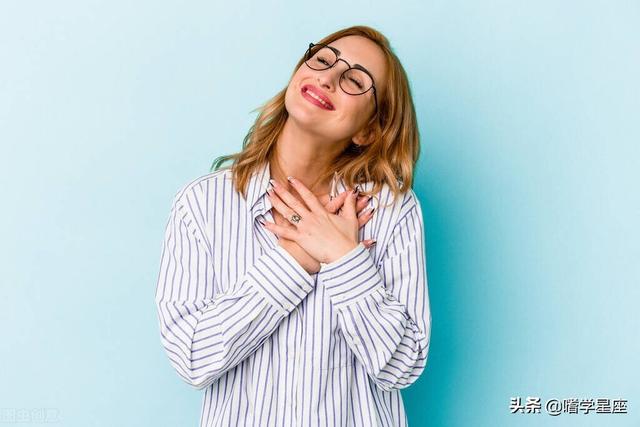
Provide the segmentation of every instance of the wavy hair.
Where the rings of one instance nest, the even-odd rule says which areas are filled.
[[[387,183],[393,193],[395,199],[412,187],[414,169],[420,153],[420,140],[415,111],[408,79],[402,64],[393,51],[387,38],[377,30],[367,26],[352,26],[333,33],[322,39],[319,43],[327,44],[346,36],[355,35],[365,37],[377,44],[382,50],[386,59],[387,73],[386,88],[383,99],[379,99],[378,114],[373,114],[367,125],[367,136],[372,142],[363,147],[352,142],[330,165],[318,178],[318,182],[326,180],[335,173],[342,177],[349,188],[353,188],[358,184],[369,181],[373,181],[373,188],[368,192],[362,190],[362,194],[375,195],[381,190],[383,183]],[[286,87],[272,98],[251,112],[259,111],[259,114],[243,141],[242,150],[237,153],[216,158],[213,162],[210,171],[218,170],[224,162],[232,160],[231,169],[236,190],[246,198],[247,185],[253,172],[265,162],[269,162],[274,158],[276,142],[284,126],[288,116],[285,106]],[[290,82],[298,68],[304,64],[304,55],[297,64],[288,82]]]

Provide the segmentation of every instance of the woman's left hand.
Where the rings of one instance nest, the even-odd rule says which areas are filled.
[[[291,185],[302,198],[305,203],[302,203],[286,189],[284,185],[272,181],[275,193],[271,197],[273,207],[295,227],[290,229],[267,221],[265,227],[280,236],[294,241],[310,255],[320,262],[329,263],[340,258],[353,249],[359,244],[358,239],[359,222],[356,212],[356,204],[357,192],[352,192],[346,199],[339,215],[328,212],[317,197],[297,179],[290,178]],[[296,212],[301,218],[297,223],[290,220]]]

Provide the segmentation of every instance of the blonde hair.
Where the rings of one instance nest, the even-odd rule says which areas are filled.
[[[373,114],[367,125],[367,135],[373,142],[365,146],[360,146],[352,143],[332,162],[330,167],[317,178],[319,182],[327,180],[336,172],[343,178],[347,187],[351,188],[360,183],[372,181],[374,185],[369,192],[363,190],[361,194],[374,195],[380,191],[384,183],[388,184],[394,195],[394,200],[412,187],[414,169],[420,153],[420,139],[414,106],[407,76],[404,69],[385,36],[373,28],[366,26],[352,26],[333,33],[322,39],[319,43],[327,44],[346,36],[355,35],[365,37],[377,44],[384,53],[387,69],[387,81],[383,99],[379,99],[378,114]],[[242,152],[216,158],[211,167],[211,171],[219,169],[221,164],[229,160],[234,160],[231,169],[236,190],[246,198],[247,185],[253,172],[265,162],[271,161],[274,155],[276,142],[284,126],[288,116],[285,106],[286,87],[268,101],[251,112],[259,111],[259,115],[244,139]],[[297,64],[289,82],[306,58],[302,57]]]

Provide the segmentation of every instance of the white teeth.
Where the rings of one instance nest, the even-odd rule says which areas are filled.
[[[328,104],[323,100],[316,95],[312,92],[313,91],[308,90],[306,92],[315,99],[321,102],[321,103],[329,108],[330,108]]]

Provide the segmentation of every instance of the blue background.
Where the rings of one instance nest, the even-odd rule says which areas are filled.
[[[386,33],[409,74],[422,136],[422,150],[414,188],[422,203],[426,228],[429,283],[433,323],[430,358],[423,376],[403,393],[411,426],[640,426],[640,324],[638,312],[640,268],[639,116],[640,106],[640,7],[638,1],[525,1],[286,2],[68,1],[4,1],[0,6],[0,179],[3,185],[0,214],[2,274],[0,309],[0,408],[55,408],[60,426],[196,426],[203,393],[180,381],[161,348],[153,299],[163,234],[173,194],[186,182],[207,172],[214,157],[237,151],[256,114],[250,112],[282,88],[308,43],[347,25],[368,24]],[[587,415],[509,414],[510,397],[628,399],[628,415]]]

